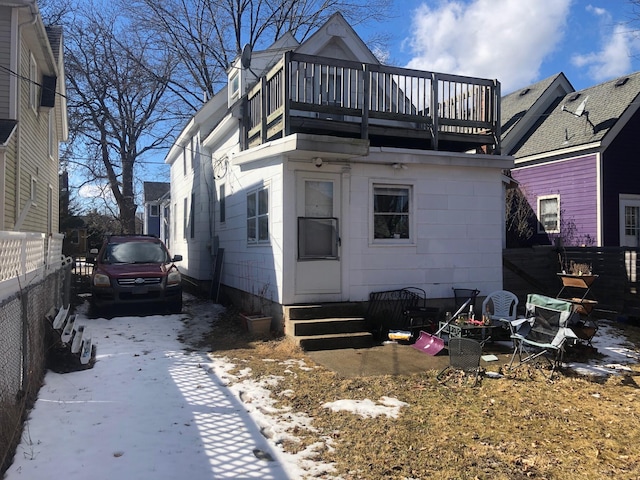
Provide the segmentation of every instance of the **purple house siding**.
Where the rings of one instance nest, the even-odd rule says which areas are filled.
[[[537,199],[542,196],[555,195],[560,195],[561,227],[561,234],[542,234],[534,231],[533,243],[548,244],[560,235],[568,245],[578,245],[597,241],[597,157],[594,153],[584,156],[516,169],[512,171],[513,178],[523,186],[528,201],[532,211],[538,216],[537,206]]]

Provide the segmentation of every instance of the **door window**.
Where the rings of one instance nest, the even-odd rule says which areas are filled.
[[[333,216],[334,210],[334,185],[333,181],[306,180],[304,198],[304,216],[298,218],[298,251],[299,259],[336,259],[338,255],[338,220]]]

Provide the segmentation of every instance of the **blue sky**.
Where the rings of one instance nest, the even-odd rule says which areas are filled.
[[[400,14],[375,28],[392,36],[392,42],[389,47],[387,63],[425,70],[498,79],[505,94],[562,71],[566,74],[576,91],[640,69],[640,34],[640,21],[630,22],[635,17],[640,17],[628,0],[395,0],[395,10]],[[356,29],[365,41],[370,32]]]
[[[498,79],[502,86],[502,93],[506,94],[559,72],[563,71],[577,91],[640,69],[640,10],[637,14],[628,0],[394,0],[395,15],[367,30],[356,26],[355,30],[366,41],[375,31],[390,36],[388,52],[375,52],[386,63],[423,70]],[[168,178],[168,168],[158,156],[148,165],[142,164],[138,176],[146,180]]]

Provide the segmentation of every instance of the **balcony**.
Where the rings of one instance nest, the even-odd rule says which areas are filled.
[[[244,150],[295,133],[307,133],[367,139],[372,146],[384,146],[459,152],[476,151],[500,154],[500,83],[492,80],[421,71],[286,52],[279,62],[249,90],[244,100]]]

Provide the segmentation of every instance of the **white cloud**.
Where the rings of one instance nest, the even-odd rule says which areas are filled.
[[[81,187],[78,192],[79,197],[89,199],[101,198],[105,199],[114,200],[112,192],[110,188],[107,184],[98,185],[92,184],[88,184]]]
[[[611,15],[606,10],[588,5],[585,10],[601,18],[600,27],[601,46],[599,50],[584,54],[575,54],[571,59],[571,63],[578,68],[584,68],[589,78],[595,81],[602,82],[622,75],[632,70],[632,58],[640,53],[640,40],[637,33],[621,23],[613,24]]]
[[[587,5],[586,10],[598,16],[609,16],[608,12],[605,9],[591,5]]]
[[[468,1],[445,1],[432,8],[424,4],[414,12],[411,44],[414,57],[406,67],[410,68],[498,79],[502,85],[502,92],[506,93],[536,80],[542,63],[547,56],[554,51],[563,37],[565,24],[571,0],[541,0],[524,2],[520,0],[472,0]]]

